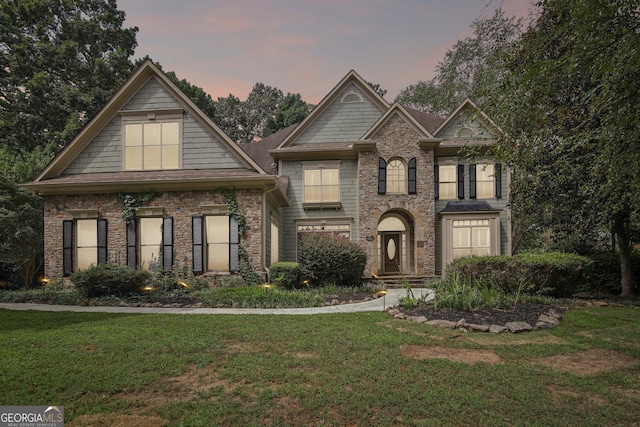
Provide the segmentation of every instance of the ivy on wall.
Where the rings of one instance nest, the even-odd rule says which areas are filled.
[[[241,237],[245,236],[247,228],[246,223],[246,218],[240,209],[237,202],[235,191],[231,189],[223,189],[221,192],[228,207],[228,213],[237,220],[239,233]],[[262,282],[262,278],[251,266],[247,252],[240,240],[239,247],[239,272],[240,274],[247,284],[254,285],[258,284]]]
[[[131,194],[119,193],[118,198],[122,204],[123,208],[121,215],[121,218],[128,224],[136,220],[136,209],[147,204],[155,198],[156,194],[152,192],[147,192],[145,193],[139,193]]]

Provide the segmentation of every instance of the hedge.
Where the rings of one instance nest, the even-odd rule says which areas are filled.
[[[512,256],[492,256],[461,258],[454,261],[447,268],[447,274],[457,274],[463,277],[469,277],[474,280],[484,280],[506,292],[511,293],[523,290],[528,293],[561,297],[567,297],[579,292],[589,289],[587,276],[591,262],[589,258],[573,254],[557,252],[549,252],[545,253],[523,253]]]
[[[127,267],[108,263],[90,266],[89,268],[76,272],[71,275],[71,281],[80,294],[88,298],[97,297],[106,295],[125,296],[140,292],[141,288],[151,280],[151,274],[145,270],[132,270]]]
[[[270,282],[287,289],[293,289],[300,286],[300,265],[296,262],[278,262],[273,264],[269,268],[269,278]]]
[[[310,280],[311,286],[325,286],[329,285],[346,286],[353,286],[358,285],[364,272],[367,257],[366,253],[362,247],[346,238],[322,233],[310,233],[304,235],[300,240],[298,251],[301,278]]]

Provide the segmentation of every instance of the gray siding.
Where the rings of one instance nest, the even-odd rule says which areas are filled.
[[[510,173],[504,164],[502,166],[502,198],[479,199],[487,202],[491,207],[501,210],[500,215],[500,255],[510,255],[509,243],[510,235],[508,208],[509,183],[508,174]],[[442,266],[442,240],[441,217],[439,214],[436,218],[436,271],[439,272],[446,266]],[[469,197],[469,161],[459,161],[459,163],[465,165],[465,175],[464,180],[465,196],[465,200],[471,200]],[[457,201],[455,200],[436,200],[436,214],[438,214],[444,209],[449,201]]]
[[[183,169],[210,169],[243,168],[243,163],[217,138],[203,127],[201,123],[189,114],[185,114],[183,121]]]
[[[357,160],[341,160],[340,167],[340,199],[343,206],[339,209],[314,209],[304,210],[302,204],[304,200],[304,188],[303,169],[301,161],[286,161],[282,163],[282,175],[290,177],[290,183],[287,194],[291,202],[291,206],[283,209],[283,222],[281,232],[281,261],[296,261],[297,231],[296,220],[305,219],[321,219],[352,217],[350,235],[353,241],[359,240],[357,214],[358,210],[357,197],[358,186],[357,177]]]
[[[182,106],[153,76],[145,85],[127,104],[122,110],[145,110],[182,108]]]
[[[327,142],[346,142],[359,140],[364,134],[382,115],[381,110],[353,83],[346,87],[315,121],[297,138],[294,144],[303,144]],[[342,103],[340,99],[347,93],[352,91],[360,95],[364,102]]]
[[[185,113],[183,117],[182,154],[183,169],[210,169],[243,168],[244,164],[214,135],[209,131],[191,114]],[[122,171],[123,163],[122,154],[122,128],[120,116],[116,116],[79,155],[65,171],[64,174],[112,172]],[[133,98],[123,110],[147,110],[175,108],[182,108],[181,104],[170,95],[155,79],[151,79]]]
[[[119,115],[111,121],[78,156],[67,168],[63,174],[67,175],[85,173],[96,173],[120,171],[122,167],[121,121]]]
[[[462,138],[457,135],[461,128],[470,128],[475,134],[476,139],[492,138],[492,133],[481,123],[479,119],[474,116],[467,111],[461,111],[457,117],[443,130],[437,135],[438,138],[442,138],[446,140],[463,139],[474,139],[472,138]]]

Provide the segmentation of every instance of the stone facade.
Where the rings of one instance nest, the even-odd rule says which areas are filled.
[[[434,171],[434,151],[421,149],[418,144],[419,136],[411,126],[398,115],[394,115],[371,139],[377,141],[374,151],[363,151],[359,153],[358,165],[359,187],[359,235],[368,249],[368,260],[365,275],[379,274],[380,262],[380,246],[377,228],[386,213],[394,213],[404,218],[409,226],[409,271],[403,271],[404,274],[430,276],[435,274],[435,224]],[[394,158],[402,159],[406,163],[416,157],[417,185],[416,194],[378,194],[378,163],[380,157],[388,161]]]
[[[126,266],[126,224],[121,217],[122,205],[116,194],[97,194],[78,196],[48,196],[44,197],[45,261],[45,274],[49,277],[63,277],[62,247],[62,228],[63,220],[73,220],[72,210],[97,210],[99,218],[107,220],[107,248],[109,261]],[[217,191],[186,191],[184,192],[168,192],[158,193],[146,207],[163,207],[163,216],[173,217],[174,235],[174,268],[179,268],[185,265],[192,267],[192,217],[204,214],[201,206],[226,204],[223,195]],[[262,191],[257,190],[236,190],[236,198],[239,208],[246,218],[247,227],[245,236],[241,239],[241,243],[246,250],[252,267],[258,271],[262,269],[262,229]]]

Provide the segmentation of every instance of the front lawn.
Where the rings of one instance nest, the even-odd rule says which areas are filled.
[[[141,426],[284,425],[630,425],[640,422],[640,310],[631,306],[569,311],[560,326],[552,330],[521,335],[472,334],[393,319],[385,313],[369,313],[307,316],[199,315],[20,312],[0,310],[2,376],[0,405],[64,405],[66,426],[115,425]]]

